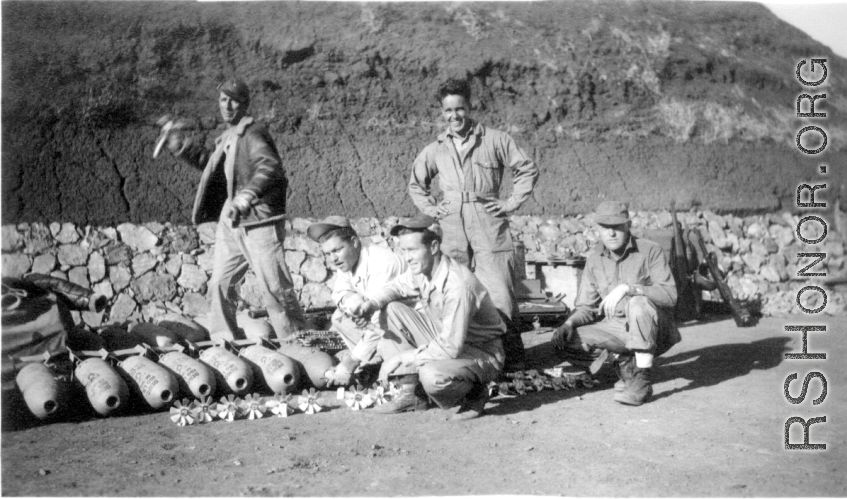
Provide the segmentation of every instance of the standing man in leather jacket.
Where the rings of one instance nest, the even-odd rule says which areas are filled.
[[[409,185],[410,196],[417,207],[425,214],[439,219],[444,235],[441,250],[452,259],[471,268],[477,278],[488,291],[494,304],[505,320],[508,330],[503,339],[506,355],[506,371],[522,369],[524,353],[520,332],[515,325],[518,311],[514,288],[515,261],[508,217],[528,199],[538,179],[538,168],[507,133],[483,126],[470,117],[471,88],[466,80],[448,80],[438,89],[437,98],[448,127],[436,140],[424,148],[414,162]],[[513,185],[511,196],[501,200],[499,196],[505,167],[512,171]],[[437,175],[443,195],[439,202],[432,194],[431,184]]]
[[[287,181],[278,151],[267,129],[247,114],[250,102],[249,88],[241,79],[231,79],[219,85],[219,110],[227,128],[215,141],[215,148],[210,151],[204,145],[177,132],[169,136],[168,148],[175,157],[198,168],[204,168],[193,207],[192,221],[196,224],[217,220],[213,273],[210,281],[212,332],[228,332],[235,338],[242,338],[235,321],[235,306],[229,299],[230,294],[250,266],[256,275],[273,328],[281,340],[304,327],[304,317],[284,257],[284,223]]]

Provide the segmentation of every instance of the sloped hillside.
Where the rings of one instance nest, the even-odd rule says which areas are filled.
[[[439,82],[448,77],[468,77],[474,82],[476,115],[484,123],[510,131],[541,165],[543,180],[521,214],[570,214],[590,211],[604,197],[618,197],[638,209],[665,208],[672,198],[680,205],[739,212],[764,211],[790,206],[796,185],[816,178],[819,163],[832,165],[824,179],[834,186],[847,182],[843,144],[847,143],[847,63],[757,4],[617,2],[556,2],[535,4],[179,3],[95,3],[3,2],[2,221],[68,221],[83,224],[159,221],[187,223],[199,172],[168,158],[151,159],[157,118],[166,112],[184,117],[209,141],[220,131],[215,85],[234,73],[251,83],[254,114],[269,125],[284,157],[290,178],[289,211],[298,216],[321,216],[331,213],[383,217],[414,212],[405,187],[412,159],[443,127],[433,94]],[[806,158],[792,144],[801,122],[793,118],[795,97],[804,91],[793,75],[798,60],[813,57],[828,58],[827,101],[818,101],[817,111],[827,111],[828,150],[813,159]]]

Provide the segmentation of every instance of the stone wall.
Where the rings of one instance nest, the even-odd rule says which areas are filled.
[[[76,226],[70,223],[58,224],[24,223],[2,226],[2,272],[4,276],[19,276],[29,272],[48,274],[70,280],[107,296],[110,303],[103,312],[74,312],[75,320],[91,327],[152,319],[168,311],[180,312],[191,317],[204,314],[209,307],[205,295],[212,268],[215,222],[196,227],[153,222],[145,224],[124,223],[115,227]],[[739,217],[703,211],[680,213],[680,221],[687,227],[698,227],[710,249],[717,248],[720,264],[728,273],[730,286],[737,297],[758,307],[765,316],[798,313],[794,299],[801,283],[795,281],[798,269],[812,260],[797,260],[797,252],[825,252],[827,257],[823,264],[829,280],[846,278],[844,229],[847,225],[841,212],[831,224],[826,240],[819,246],[804,245],[797,240],[795,230],[799,217],[786,213]],[[579,215],[574,217],[513,216],[512,222],[513,237],[525,243],[528,259],[585,254],[598,239],[586,218]],[[307,308],[331,305],[330,291],[334,277],[317,244],[304,235],[311,219],[295,218],[286,222],[285,256],[303,307]],[[394,245],[387,231],[398,219],[390,217],[381,221],[375,218],[354,219],[355,228],[365,243],[389,247]],[[637,233],[645,229],[671,228],[671,215],[667,212],[634,212],[633,230]],[[248,272],[240,288],[240,307],[262,308],[262,300],[252,273]],[[824,313],[844,313],[847,302],[844,284],[826,284],[829,301]],[[806,292],[804,306],[815,309],[821,296]],[[820,234],[804,233],[805,238],[815,238]],[[814,230],[813,224],[805,224],[804,229]],[[812,272],[825,271],[819,265]]]

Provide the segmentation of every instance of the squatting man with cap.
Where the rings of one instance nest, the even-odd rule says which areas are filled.
[[[502,369],[505,356],[501,339],[506,327],[486,289],[468,268],[443,254],[440,248],[442,234],[433,217],[421,214],[393,227],[390,234],[398,237],[398,245],[409,266],[409,270],[390,282],[354,311],[354,315],[365,317],[383,308],[389,332],[405,339],[409,348],[384,360],[379,377],[384,382],[392,379],[399,388],[399,394],[388,403],[374,409],[385,414],[427,409],[427,395],[441,408],[454,410],[453,419],[468,419],[480,416],[489,397],[487,384],[497,379]],[[398,301],[405,297],[416,297],[414,308]]]
[[[284,257],[284,223],[287,183],[279,153],[267,129],[247,115],[250,102],[249,88],[242,80],[234,79],[220,84],[218,102],[221,117],[228,127],[215,141],[215,147],[210,151],[199,141],[187,138],[178,132],[169,134],[168,148],[175,157],[195,167],[204,168],[193,207],[192,221],[196,224],[217,220],[212,277],[210,281],[212,333],[231,334],[234,339],[242,338],[235,319],[235,305],[228,299],[235,286],[250,266],[256,275],[272,326],[278,337],[283,338],[304,327],[304,319]]]
[[[520,370],[524,355],[520,332],[514,323],[518,318],[518,307],[514,289],[515,259],[507,215],[516,210],[528,199],[538,179],[538,168],[507,133],[483,126],[471,118],[471,88],[466,80],[448,80],[438,89],[437,98],[449,127],[424,149],[414,161],[409,186],[410,197],[421,212],[439,219],[444,232],[443,252],[456,262],[472,267],[475,275],[488,291],[495,306],[503,315],[509,330],[504,339],[509,367]],[[509,168],[513,176],[512,194],[506,199],[498,199],[505,168]],[[440,203],[432,194],[431,183],[437,177],[443,194]]]
[[[311,239],[319,243],[328,263],[337,271],[331,299],[338,306],[332,317],[333,330],[337,331],[349,349],[329,377],[327,386],[346,386],[350,384],[352,375],[360,366],[379,364],[383,359],[399,353],[400,338],[385,331],[384,317],[378,310],[368,319],[351,317],[350,312],[372,297],[373,293],[406,270],[406,263],[393,251],[373,245],[364,246],[346,217],[331,216],[308,227],[307,234]]]
[[[681,339],[673,320],[673,308],[677,299],[677,290],[666,258],[659,244],[634,236],[630,232],[631,221],[626,206],[615,202],[602,202],[593,216],[601,241],[588,256],[581,280],[573,314],[555,331],[552,343],[564,357],[576,364],[601,364],[610,353],[617,356],[616,366],[620,379],[615,386],[614,401],[628,405],[640,405],[652,395],[652,373],[654,357],[662,354]]]

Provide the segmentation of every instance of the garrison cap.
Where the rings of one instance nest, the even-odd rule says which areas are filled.
[[[603,225],[618,225],[626,223],[630,221],[629,214],[626,206],[622,203],[610,201],[603,201],[597,208],[594,214],[593,219],[595,223]]]
[[[218,85],[218,90],[229,96],[231,98],[243,104],[249,104],[250,100],[250,94],[248,86],[243,80],[235,78],[231,78]]]
[[[340,216],[329,216],[324,219],[311,225],[307,229],[307,235],[316,242],[319,242],[319,240],[323,235],[332,230],[340,228],[353,228],[348,218]]]
[[[405,228],[417,230],[422,230],[427,229],[436,234],[440,240],[443,238],[443,233],[437,219],[428,215],[420,213],[413,217],[403,220],[390,229],[390,236],[396,236],[401,230]]]

